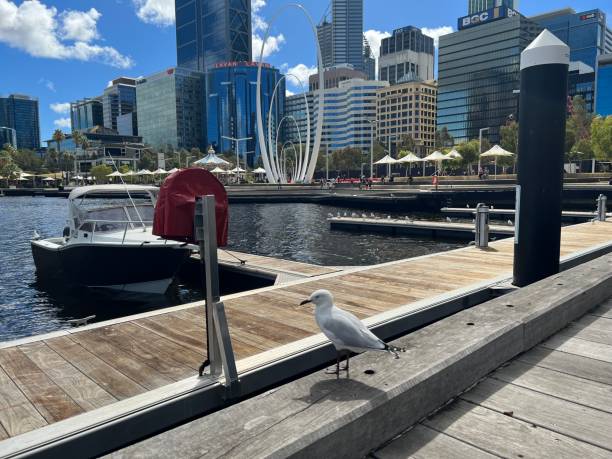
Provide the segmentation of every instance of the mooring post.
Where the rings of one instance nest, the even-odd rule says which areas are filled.
[[[607,213],[607,196],[602,194],[600,194],[597,200],[597,219],[600,221],[606,221]]]
[[[201,262],[205,271],[206,301],[206,319],[207,349],[211,375],[218,378],[224,372],[225,378],[225,385],[229,388],[231,396],[237,395],[236,385],[238,381],[236,365],[223,303],[220,298],[215,208],[215,196],[209,195],[196,199],[195,226],[195,233],[196,239],[200,244],[200,252]],[[200,368],[200,376],[204,369],[205,363]]]
[[[546,29],[521,53],[520,67],[521,71],[518,174],[516,193],[516,214],[514,248],[514,285],[522,287],[559,272],[563,177],[563,167],[568,84],[569,47]]]
[[[475,223],[475,243],[476,247],[481,248],[487,248],[489,240],[489,207],[482,203],[479,203],[476,208]]]

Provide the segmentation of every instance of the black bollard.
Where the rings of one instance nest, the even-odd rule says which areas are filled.
[[[568,85],[569,47],[545,29],[521,54],[521,81],[518,172],[516,196],[516,212],[514,258],[514,285],[521,287],[558,273],[560,251],[564,150]]]

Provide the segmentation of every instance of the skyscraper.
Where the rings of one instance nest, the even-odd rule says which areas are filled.
[[[123,115],[136,112],[136,80],[132,78],[121,77],[112,81],[110,86],[105,89],[102,98],[104,126],[109,129],[117,130],[117,117]],[[138,131],[136,117],[133,117],[132,135],[137,135]]]
[[[424,35],[420,29],[413,26],[409,26],[394,30],[392,36],[382,40],[380,48],[379,67],[379,80],[389,81],[391,85],[401,82],[415,80],[432,80],[434,76],[434,41],[431,37]]]
[[[518,8],[518,0],[468,0],[468,14],[472,15],[473,14],[497,7],[502,6],[506,6],[513,9]]]
[[[70,104],[71,120],[71,129],[74,130],[85,131],[96,126],[104,126],[103,107],[101,98],[95,98],[93,99],[86,99],[76,101]]]
[[[598,115],[607,116],[612,116],[612,54],[600,55],[598,61],[597,86],[597,98],[595,111]]]
[[[327,21],[327,18],[324,18],[322,22],[317,26],[317,34],[321,51],[322,57],[322,63],[324,68],[328,68],[333,66],[333,35],[332,37],[333,26],[331,22]]]
[[[176,19],[177,63],[179,67],[184,67],[199,71],[206,71],[219,62],[241,61],[252,61],[251,24],[251,5],[250,0],[176,0],[175,5]]]
[[[13,94],[6,97],[0,97],[0,127],[14,129],[17,149],[40,149],[39,105],[37,99],[26,95],[17,94]]]
[[[363,0],[332,0],[332,22],[333,28],[332,32],[333,40],[333,65],[349,64],[358,70],[363,70]]]

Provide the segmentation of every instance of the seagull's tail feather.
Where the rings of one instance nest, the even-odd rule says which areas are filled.
[[[407,348],[401,348],[390,345],[385,343],[385,347],[384,350],[392,354],[393,354],[396,359],[399,359],[400,357],[398,353],[402,352],[403,353],[407,352]]]

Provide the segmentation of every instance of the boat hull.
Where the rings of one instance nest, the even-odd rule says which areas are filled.
[[[148,293],[164,293],[184,262],[189,256],[191,250],[174,245],[125,245],[93,244],[71,244],[59,246],[41,241],[31,241],[33,256],[38,275],[45,279],[56,279],[89,287]]]

